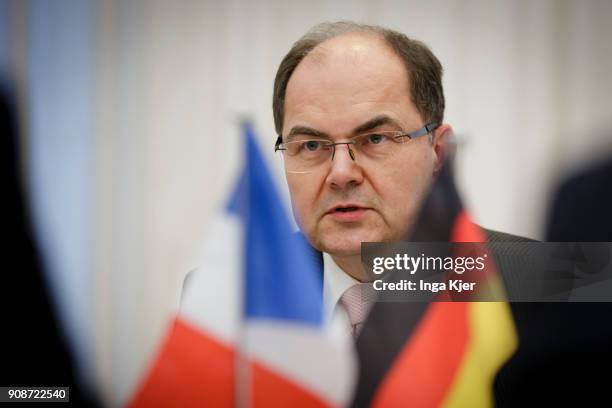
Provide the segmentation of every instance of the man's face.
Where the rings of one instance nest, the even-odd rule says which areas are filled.
[[[358,255],[362,241],[380,242],[402,239],[410,227],[431,181],[438,159],[437,150],[427,137],[420,137],[395,146],[395,153],[378,162],[367,160],[356,152],[354,162],[349,155],[347,145],[337,145],[334,159],[308,173],[286,173],[294,213],[303,232],[316,249],[340,256]],[[410,99],[409,86],[406,70],[398,56],[378,37],[361,34],[346,34],[321,43],[297,66],[287,86],[285,98],[285,111],[283,127],[283,142],[292,129],[305,128],[304,133],[321,134],[333,141],[345,141],[357,134],[354,130],[378,118],[380,123],[369,130],[376,131],[397,131],[412,132],[426,125]],[[356,208],[350,211],[337,210],[338,206]]]

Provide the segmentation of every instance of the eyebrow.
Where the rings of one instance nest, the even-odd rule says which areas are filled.
[[[287,142],[297,135],[301,135],[310,136],[321,138],[329,138],[329,136],[324,132],[319,131],[315,129],[305,126],[294,126],[287,135]]]
[[[391,125],[401,131],[402,126],[394,119],[387,115],[381,114],[356,127],[353,131],[353,135],[356,135],[375,129],[380,126],[387,125]],[[331,139],[327,133],[305,126],[294,126],[287,135],[286,140],[289,141],[297,135],[311,136],[313,137]]]
[[[353,134],[358,134],[366,132],[374,129],[380,126],[386,125],[390,125],[394,127],[398,130],[402,130],[402,126],[395,120],[387,115],[382,114],[375,117],[360,125],[354,129]]]

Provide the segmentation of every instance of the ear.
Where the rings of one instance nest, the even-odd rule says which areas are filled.
[[[447,124],[442,124],[434,131],[432,145],[435,163],[434,164],[434,175],[437,175],[444,163],[446,159],[453,156],[453,151],[454,146],[452,138],[453,136],[453,131],[451,126]]]

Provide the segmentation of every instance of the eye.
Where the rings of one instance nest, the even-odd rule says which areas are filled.
[[[310,141],[306,141],[302,144],[303,148],[311,152],[316,151],[320,149],[322,144],[320,141],[312,140],[308,140]]]
[[[367,136],[366,142],[368,143],[375,144],[379,144],[384,142],[386,138],[386,136],[379,134],[371,134]]]

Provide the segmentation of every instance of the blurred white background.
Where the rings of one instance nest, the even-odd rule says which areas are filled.
[[[242,114],[251,117],[281,183],[283,178],[272,149],[275,138],[271,107],[272,84],[277,66],[294,41],[317,22],[347,19],[394,28],[427,43],[445,66],[446,118],[461,140],[457,163],[461,193],[474,216],[483,226],[541,239],[550,194],[560,175],[610,149],[612,142],[612,52],[612,1],[514,0],[357,1],[317,0],[298,2],[276,0],[240,1],[32,1],[0,0],[0,65],[14,79],[20,96],[28,186],[37,231],[67,333],[78,351],[85,380],[98,387],[106,402],[115,406],[125,401],[152,357],[176,309],[183,276],[197,265],[198,250],[208,222],[223,201],[240,160],[241,136],[236,121]]]

